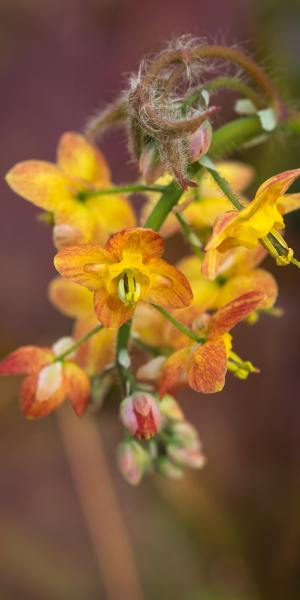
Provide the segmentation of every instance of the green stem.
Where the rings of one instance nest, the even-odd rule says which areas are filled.
[[[185,218],[180,212],[176,213],[176,217],[179,223],[184,236],[189,244],[190,244],[195,254],[202,260],[204,254],[201,248],[201,243],[199,239],[196,235],[191,226],[187,222]]]
[[[90,197],[105,195],[112,195],[120,193],[135,193],[148,191],[160,193],[164,192],[168,186],[156,185],[134,184],[133,185],[121,186],[117,186],[95,190],[81,192],[79,193],[80,199],[84,201],[86,199]]]
[[[172,209],[177,203],[181,196],[183,192],[182,188],[178,186],[176,182],[173,182],[167,186],[160,199],[153,209],[146,221],[143,227],[151,228],[157,231],[160,229]]]
[[[202,338],[197,335],[184,325],[178,321],[164,308],[158,305],[154,304],[151,305],[159,312],[168,320],[182,333],[188,337],[192,340],[197,342],[198,343],[202,344],[205,342],[205,338]]]
[[[212,168],[206,167],[208,171],[221,190],[237,210],[241,210],[244,208],[242,204],[238,198],[233,192],[230,187],[226,179],[223,178],[215,168]]]
[[[62,361],[69,355],[75,351],[83,344],[89,340],[90,338],[103,329],[103,326],[99,324],[88,332],[78,340],[67,350],[66,351],[55,358],[54,362],[58,362]]]
[[[136,384],[133,376],[130,370],[130,359],[128,351],[128,347],[130,338],[131,325],[131,321],[129,321],[122,325],[118,330],[116,348],[116,366],[118,370],[122,383],[123,392],[126,396],[133,392],[136,388]]]
[[[265,104],[260,96],[249,86],[237,78],[233,77],[219,77],[209,81],[191,94],[182,104],[182,109],[184,114],[192,106],[201,99],[203,100],[202,93],[205,90],[212,92],[222,89],[226,89],[238,92],[243,96],[249,98],[257,108],[262,108]]]

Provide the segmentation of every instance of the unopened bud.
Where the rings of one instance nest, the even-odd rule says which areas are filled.
[[[165,171],[164,166],[160,159],[158,151],[155,144],[152,141],[144,146],[140,157],[139,164],[139,168],[144,180],[147,185],[153,184],[158,178],[162,176]]]
[[[180,467],[201,468],[205,465],[206,460],[200,448],[189,448],[181,447],[175,444],[170,444],[167,448],[168,455],[173,462]]]
[[[170,395],[166,394],[160,402],[160,411],[163,416],[170,420],[175,421],[184,421],[184,415],[181,408],[175,399]]]
[[[165,457],[160,457],[157,461],[156,466],[156,470],[163,475],[174,479],[178,479],[182,478],[183,474],[183,473],[182,469],[171,460],[168,457],[164,456]]]
[[[149,465],[149,458],[146,452],[138,442],[132,440],[132,441],[122,443],[118,446],[117,457],[119,469],[122,475],[129,484],[134,485],[139,485],[145,471]]]
[[[211,125],[209,121],[205,121],[189,138],[189,149],[191,162],[195,162],[208,152],[212,139],[212,129]]]
[[[185,421],[172,424],[170,430],[172,437],[172,443],[182,447],[198,449],[201,447],[199,438],[197,430],[189,423]]]
[[[120,406],[120,413],[121,419],[124,425],[132,435],[139,439],[148,439],[154,436],[159,430],[161,421],[161,417],[159,407],[157,401],[153,395],[145,392],[135,392],[123,400]]]

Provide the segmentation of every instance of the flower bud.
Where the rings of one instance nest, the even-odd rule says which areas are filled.
[[[142,175],[146,184],[149,185],[153,184],[158,178],[162,176],[165,171],[164,166],[160,159],[158,151],[154,143],[150,142],[144,146],[140,157],[139,164],[139,168]]]
[[[175,444],[170,444],[167,448],[168,455],[171,460],[177,465],[181,467],[202,468],[205,464],[206,460],[202,452],[200,447],[198,448],[181,447]]]
[[[163,475],[167,477],[175,479],[179,479],[183,477],[183,473],[182,469],[166,456],[165,456],[158,458],[156,465],[156,470]]]
[[[186,421],[181,422],[177,422],[172,424],[170,430],[172,437],[172,443],[177,445],[181,447],[187,448],[200,449],[200,442],[199,437],[197,431],[191,424]]]
[[[145,471],[148,467],[150,462],[146,452],[137,441],[133,441],[123,442],[118,446],[117,457],[119,469],[122,475],[129,484],[134,485],[139,485]]]
[[[160,411],[163,416],[170,420],[175,421],[184,421],[184,415],[181,408],[175,399],[170,395],[166,394],[160,401]]]
[[[191,162],[195,162],[208,152],[212,139],[212,129],[211,125],[209,121],[205,121],[189,138],[189,146],[190,158]]]
[[[123,400],[120,406],[120,413],[121,419],[124,425],[132,435],[139,439],[148,439],[154,436],[158,431],[160,427],[161,417],[157,401],[153,395],[145,392],[135,392],[131,395]]]

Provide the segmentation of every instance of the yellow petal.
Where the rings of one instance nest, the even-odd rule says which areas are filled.
[[[48,162],[31,160],[19,163],[12,168],[6,176],[6,180],[9,186],[18,194],[35,205],[48,211],[55,212],[64,210],[71,211],[74,204],[74,194],[76,191],[71,181],[53,164]]]
[[[105,243],[109,236],[120,229],[134,227],[136,224],[136,220],[135,213],[130,203],[125,197],[114,195],[107,196],[98,196],[91,197],[86,200],[85,205],[90,214],[90,218],[93,218],[95,228],[94,237],[94,241],[100,243]]]
[[[275,280],[273,276],[263,269],[257,269],[231,277],[220,289],[218,297],[216,302],[216,306],[221,307],[235,299],[250,290],[255,290],[263,294],[264,298],[259,307],[260,308],[271,308],[274,304],[276,300],[278,292],[278,288]]]
[[[245,190],[249,186],[253,179],[255,174],[254,169],[250,166],[237,161],[224,161],[216,164],[217,169],[221,176],[227,180],[230,186],[234,191],[235,193],[239,193]],[[200,197],[213,196],[223,196],[222,192],[208,172],[205,172],[201,178],[199,184]]]
[[[219,285],[213,281],[209,281],[207,277],[202,274],[201,270],[203,262],[198,257],[194,256],[190,256],[183,259],[178,263],[177,267],[187,278],[191,286],[193,294],[193,303],[204,310],[213,307],[219,292]]]
[[[73,179],[92,183],[96,185],[103,186],[108,184],[110,180],[110,173],[108,165],[102,153],[82,135],[72,132],[65,132],[62,136],[59,142],[57,153],[57,162],[59,166],[66,175]]]
[[[290,193],[279,197],[277,204],[282,214],[287,214],[294,211],[299,209],[300,207],[300,193]]]
[[[88,290],[69,280],[64,279],[60,277],[57,277],[50,282],[48,289],[48,297],[54,306],[67,316],[74,318],[82,318],[93,313],[93,294]]]

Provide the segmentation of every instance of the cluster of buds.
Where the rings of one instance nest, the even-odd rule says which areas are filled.
[[[200,395],[221,392],[228,372],[242,380],[259,371],[249,359],[244,360],[233,351],[235,327],[242,323],[257,323],[261,315],[280,314],[276,304],[278,289],[275,277],[260,265],[269,253],[278,265],[299,264],[283,236],[285,214],[300,208],[300,193],[289,193],[290,187],[300,175],[300,168],[274,175],[261,185],[252,199],[245,192],[255,176],[252,166],[235,161],[212,161],[216,146],[221,154],[249,139],[249,120],[229,123],[214,132],[209,120],[217,108],[209,106],[210,92],[225,86],[246,94],[256,109],[252,124],[254,139],[266,123],[266,111],[271,111],[275,125],[279,120],[282,131],[285,117],[291,124],[291,116],[263,71],[251,59],[235,49],[199,44],[188,39],[183,39],[148,63],[143,65],[125,95],[93,122],[92,129],[101,131],[108,126],[127,122],[130,145],[140,167],[141,177],[133,185],[113,186],[109,167],[101,151],[86,136],[67,131],[59,140],[56,163],[31,159],[15,165],[5,177],[11,189],[43,211],[43,219],[52,226],[54,244],[58,252],[53,261],[58,274],[49,286],[49,300],[61,312],[74,321],[71,334],[50,347],[27,346],[14,351],[0,362],[0,375],[22,375],[21,408],[26,417],[35,419],[49,415],[68,398],[77,416],[82,416],[88,408],[95,413],[103,404],[116,379],[121,387],[120,419],[126,435],[117,452],[121,472],[130,483],[137,485],[145,473],[158,472],[171,477],[181,477],[185,467],[200,468],[205,462],[197,432],[187,420],[172,394],[180,387],[188,387]],[[204,60],[210,64],[208,72],[213,72],[214,60],[230,60],[252,78],[252,87],[228,75],[203,83]],[[165,246],[173,234],[182,234],[191,252],[174,265],[163,258]],[[146,196],[138,218],[128,195],[142,191]]]
[[[179,478],[183,476],[185,468],[200,469],[205,465],[205,459],[197,431],[191,424],[187,422],[179,405],[171,395],[165,395],[158,404],[157,400],[153,395],[143,392],[137,392],[121,403],[121,418],[126,428],[134,437],[125,439],[118,447],[118,462],[121,473],[130,484],[137,485],[141,480],[144,474],[151,472],[156,472],[171,478]],[[142,406],[142,414],[138,411]]]

